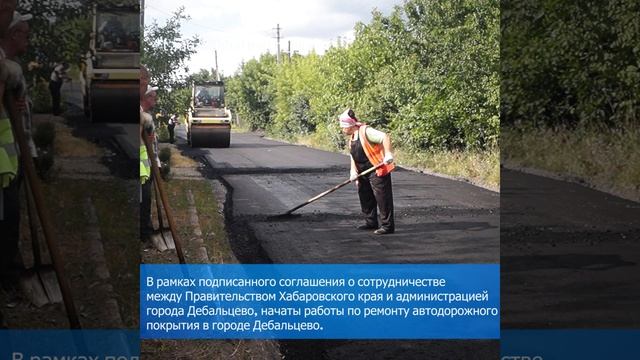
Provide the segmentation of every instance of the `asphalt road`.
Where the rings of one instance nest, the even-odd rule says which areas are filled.
[[[203,156],[227,186],[230,196],[227,202],[228,217],[235,254],[243,262],[304,263],[498,263],[500,255],[499,240],[499,194],[464,183],[404,170],[392,174],[396,217],[396,234],[380,236],[354,228],[363,222],[355,185],[349,185],[297,211],[301,216],[278,220],[268,219],[273,215],[280,214],[347,179],[349,161],[347,156],[269,140],[254,134],[232,133],[230,149],[194,149],[185,151]],[[498,357],[498,341],[289,341],[281,342],[285,356],[294,359],[450,359],[454,358],[477,359],[493,359]],[[184,129],[180,126],[175,134],[184,142]]]
[[[355,185],[349,185],[297,211],[302,216],[275,220],[268,216],[280,214],[345,180],[348,176],[348,156],[269,140],[250,134],[233,134],[231,147],[227,149],[206,149],[206,159],[232,190],[232,219],[251,231],[273,263],[499,263],[499,194],[464,183],[409,171],[400,170],[392,174],[396,219],[396,234],[379,236],[367,231],[356,230],[356,226],[363,223]]]
[[[574,184],[508,170],[501,173],[501,277],[502,328],[637,328],[640,323],[640,308],[637,302],[640,296],[640,204]]]

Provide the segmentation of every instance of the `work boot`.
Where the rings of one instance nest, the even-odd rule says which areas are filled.
[[[395,230],[383,228],[380,228],[376,230],[375,229],[374,234],[378,235],[393,234]]]
[[[379,226],[376,225],[364,224],[357,227],[358,230],[370,230],[375,229]]]

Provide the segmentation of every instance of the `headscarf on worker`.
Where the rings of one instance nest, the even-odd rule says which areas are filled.
[[[367,134],[368,125],[359,121],[356,117],[354,111],[351,109],[346,109],[339,117],[340,128],[358,127],[358,136],[365,153],[371,164],[375,166],[380,163],[384,162],[385,154],[382,143],[375,143],[370,140]],[[381,177],[386,175],[395,169],[395,165],[392,162],[384,165],[376,170],[376,175]]]

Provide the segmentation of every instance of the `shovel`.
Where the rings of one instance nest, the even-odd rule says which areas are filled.
[[[158,186],[158,182],[154,181],[154,185],[156,197],[155,200],[157,208],[158,223],[159,225],[158,229],[154,229],[154,233],[151,237],[151,240],[154,246],[161,252],[171,248],[171,250],[175,249],[175,243],[171,231],[170,227],[165,227],[163,217],[163,213],[161,203],[161,198]]]
[[[156,189],[159,195],[159,199],[163,208],[164,208],[167,218],[170,231],[178,259],[180,264],[185,264],[186,262],[182,248],[182,244],[177,233],[177,229],[164,187],[164,183],[161,176],[158,165],[155,160],[156,156],[152,145],[148,136],[145,133],[142,137],[150,160],[152,173],[157,187]]]
[[[362,172],[354,179],[348,179],[341,183],[326,191],[321,193],[301,204],[293,208],[282,214],[269,217],[269,219],[280,219],[285,218],[291,216],[293,212],[333,192],[355,181],[362,176],[366,175],[372,172],[385,165],[384,162]]]
[[[62,303],[62,295],[54,268],[50,265],[44,265],[42,264],[38,234],[38,227],[36,221],[36,216],[33,206],[33,201],[28,184],[25,189],[32,247],[34,261],[34,265],[31,269],[27,269],[21,276],[19,283],[21,288],[28,299],[38,308],[47,304]]]
[[[77,314],[71,292],[70,284],[64,274],[63,258],[55,234],[52,221],[46,206],[42,187],[37,176],[36,170],[31,157],[31,153],[29,149],[24,131],[21,112],[19,111],[16,102],[12,101],[9,108],[9,116],[13,131],[20,150],[21,163],[24,169],[25,176],[31,193],[47,245],[52,263],[60,288],[63,301],[71,329],[80,329],[81,325]]]

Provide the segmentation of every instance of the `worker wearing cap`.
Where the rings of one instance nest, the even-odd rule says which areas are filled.
[[[50,76],[49,87],[50,92],[52,99],[52,110],[53,114],[57,116],[62,113],[61,106],[61,89],[64,81],[70,81],[70,77],[68,76],[67,71],[69,68],[69,63],[64,62],[55,66]]]
[[[32,138],[32,121],[31,114],[32,102],[28,94],[27,82],[24,76],[21,65],[18,61],[18,57],[23,55],[28,51],[30,29],[28,21],[33,18],[31,14],[21,14],[18,12],[14,12],[13,20],[9,26],[6,37],[0,40],[0,47],[4,52],[6,57],[5,64],[7,68],[7,81],[5,87],[5,98],[9,95],[14,99],[18,100],[18,109],[22,114],[22,118],[24,125],[24,131],[32,157],[37,157],[37,150]]]
[[[140,182],[143,187],[148,182],[151,176],[151,167],[146,148],[143,138],[145,118],[142,104],[149,82],[149,74],[147,69],[144,65],[140,65],[140,91],[139,95],[140,103],[140,127],[139,131],[140,137],[140,156],[139,154],[140,162]],[[142,187],[141,189],[141,204],[142,202]]]
[[[142,93],[140,111],[141,118],[140,129],[141,138],[140,151],[140,170],[141,192],[140,217],[140,235],[142,241],[147,241],[151,236],[153,229],[151,218],[151,201],[153,189],[153,180],[150,161],[155,161],[160,167],[160,162],[158,157],[157,142],[155,138],[155,129],[152,117],[149,112],[155,107],[157,87],[148,86],[148,78],[142,81],[147,83],[147,89]],[[153,160],[148,153],[145,143],[145,139],[150,142],[155,155]],[[148,77],[148,73],[145,68],[141,74],[144,78],[145,72]]]
[[[392,185],[390,172],[394,170],[391,142],[389,136],[385,133],[372,128],[358,121],[353,110],[348,109],[338,117],[343,134],[350,135],[350,147],[351,163],[350,178],[356,182],[362,211],[365,216],[365,223],[357,227],[361,230],[371,230],[375,229],[374,234],[381,235],[393,233],[395,230]],[[383,164],[375,171],[358,178],[359,174],[379,164]]]
[[[7,85],[10,73],[7,64],[5,51],[0,48],[0,100],[0,147],[0,270],[0,280],[14,280],[12,270],[17,252],[17,246],[19,239],[20,221],[19,192],[19,154],[7,108],[7,104],[4,100],[7,93]],[[7,37],[9,27],[13,20],[17,4],[17,0],[0,0],[0,39]]]
[[[175,141],[174,136],[175,138],[175,128],[177,124],[177,117],[174,113],[173,115],[171,115],[168,121],[168,126],[167,126],[169,133],[169,140],[172,145]]]

